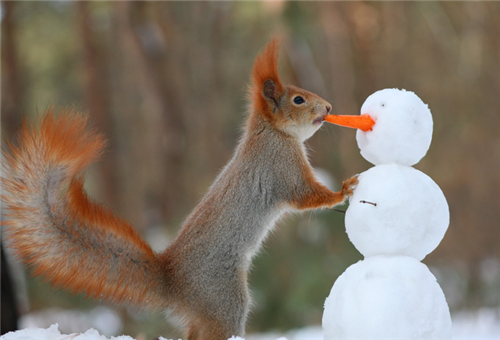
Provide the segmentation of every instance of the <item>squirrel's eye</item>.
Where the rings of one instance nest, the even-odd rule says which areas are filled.
[[[298,105],[303,103],[305,102],[304,98],[300,96],[297,96],[293,98],[293,102],[296,104],[298,104]]]

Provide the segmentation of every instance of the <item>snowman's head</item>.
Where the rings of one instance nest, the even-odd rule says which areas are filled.
[[[410,166],[416,164],[426,153],[431,143],[433,126],[433,122],[430,110],[417,95],[410,91],[395,89],[385,89],[376,92],[368,97],[362,106],[361,113],[369,115],[375,122],[372,130],[366,131],[358,130],[356,137],[362,156],[367,160],[375,165],[396,163],[401,165]]]

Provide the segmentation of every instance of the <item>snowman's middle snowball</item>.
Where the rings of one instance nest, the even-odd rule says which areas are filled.
[[[428,176],[414,168],[395,164],[374,166],[359,176],[359,183],[353,195],[349,200],[350,204],[346,212],[345,225],[350,240],[364,256],[383,255],[404,255],[413,257],[419,261],[435,249],[442,239],[449,225],[449,210],[447,202],[441,190],[435,182]]]

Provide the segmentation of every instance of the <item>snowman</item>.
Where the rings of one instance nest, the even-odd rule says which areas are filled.
[[[449,339],[451,335],[451,320],[448,306],[441,288],[427,266],[420,261],[437,247],[446,232],[449,222],[449,211],[446,199],[437,184],[428,176],[412,167],[426,154],[431,142],[433,122],[430,110],[413,92],[395,89],[384,89],[369,96],[361,108],[361,116],[327,116],[325,120],[335,124],[358,128],[356,138],[362,156],[376,166],[359,175],[359,183],[350,200],[345,219],[346,230],[350,240],[365,258],[351,266],[338,278],[325,302],[323,325],[325,339],[431,339]]]

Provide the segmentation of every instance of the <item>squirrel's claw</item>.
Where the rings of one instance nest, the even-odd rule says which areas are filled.
[[[349,179],[344,181],[342,185],[342,189],[341,191],[342,193],[346,198],[352,196],[353,193],[356,188],[359,181],[358,179],[359,175],[355,175]]]

